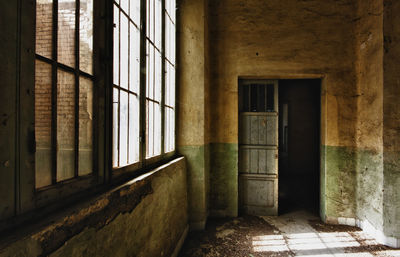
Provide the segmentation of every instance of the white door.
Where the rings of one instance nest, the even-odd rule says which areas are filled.
[[[239,183],[240,205],[241,211],[247,214],[258,215],[277,215],[278,211],[278,82],[275,80],[245,80],[240,82],[239,87]]]

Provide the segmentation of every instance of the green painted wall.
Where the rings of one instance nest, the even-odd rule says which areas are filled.
[[[210,210],[212,215],[217,216],[227,216],[234,217],[238,215],[238,144],[220,143],[212,143],[210,146],[210,154],[211,158],[210,167]]]
[[[355,213],[355,206],[356,172],[355,173],[356,167],[355,152],[354,148],[330,146],[323,146],[321,152],[326,154],[323,159],[325,163],[321,178],[322,182],[321,184],[322,200],[321,208],[324,208],[322,212],[326,215],[324,216],[328,222],[330,217],[354,217]]]
[[[209,164],[209,158],[207,157],[209,154],[209,144],[204,146],[178,146],[178,152],[183,155],[184,155],[187,163],[187,180],[188,190],[189,206],[188,210],[189,210],[190,221],[192,229],[200,229],[204,228],[205,224],[208,214],[208,196],[207,192],[209,189],[208,185],[209,181],[209,172],[207,168]]]

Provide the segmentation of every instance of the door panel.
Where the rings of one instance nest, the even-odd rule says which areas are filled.
[[[239,123],[239,179],[240,201],[241,210],[248,214],[259,215],[277,215],[278,199],[278,114],[277,110],[278,102],[278,86],[277,81],[259,81],[241,81],[239,92],[248,92],[247,94],[239,95],[239,108],[244,108],[240,110]],[[255,95],[255,92],[263,92],[263,97],[247,97]],[[272,96],[267,94],[273,94],[273,98]],[[257,101],[256,103],[251,101]]]

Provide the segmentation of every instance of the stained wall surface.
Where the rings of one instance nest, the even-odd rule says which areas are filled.
[[[30,232],[19,230],[23,235],[13,236],[12,241],[0,244],[0,256],[115,256],[172,256],[179,241],[188,231],[186,172],[185,158],[179,158],[143,176],[129,182],[88,202],[84,203],[55,217],[50,217],[45,220],[48,224],[38,223],[35,229]]]
[[[382,1],[371,0],[367,1],[358,1],[357,12],[357,16],[355,20],[355,48],[357,55],[356,62],[357,94],[356,96],[358,108],[356,142],[356,148],[350,152],[354,155],[356,160],[355,164],[355,168],[357,176],[356,191],[357,218],[369,222],[372,226],[381,231],[383,227],[383,155],[383,90],[384,86],[383,82],[383,35],[382,31],[383,25],[383,5]]]
[[[208,0],[195,1],[187,0],[181,0],[177,2],[179,11],[178,38],[178,56],[179,66],[177,71],[178,75],[178,99],[177,103],[179,124],[178,122],[177,149],[179,153],[185,155],[187,160],[188,174],[189,217],[192,229],[204,229],[208,215],[209,205],[210,177],[209,179],[210,163],[209,130],[210,119],[209,90],[209,77],[210,71],[209,58],[208,9]]]
[[[223,0],[210,2],[210,20],[213,25],[210,29],[211,83],[212,90],[211,95],[211,133],[210,204],[211,212],[221,215],[236,216],[237,210],[238,136],[238,78],[322,78],[321,102],[322,132],[322,157],[325,161],[322,166],[321,187],[321,208],[323,217],[353,217],[355,213],[355,157],[351,150],[356,146],[357,104],[357,90],[355,74],[354,20],[356,16],[356,5],[354,1],[298,1],[294,0],[272,1],[251,0],[246,1]]]
[[[400,62],[400,18],[398,14],[400,11],[400,2],[396,1],[388,0],[383,2],[385,6],[384,17],[384,58],[383,62],[384,72],[384,87],[383,96],[384,100],[383,111],[383,132],[384,162],[383,185],[384,191],[383,195],[384,203],[384,233],[389,236],[396,237],[398,242],[398,247],[400,247],[400,125],[400,76],[399,72]]]

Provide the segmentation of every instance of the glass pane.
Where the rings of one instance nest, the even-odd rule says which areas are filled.
[[[79,59],[80,65],[80,69],[90,74],[93,74],[93,0],[80,0],[80,42],[79,40],[80,46],[80,61]]]
[[[74,67],[75,65],[75,9],[76,5],[75,0],[58,0],[58,60],[59,62],[69,66]]]
[[[51,137],[52,115],[52,101],[51,97],[52,91],[52,69],[51,65],[40,61],[36,60],[35,67],[35,130],[36,148],[35,159],[36,189],[51,184],[51,172],[52,168],[51,151]]]
[[[120,0],[120,5],[123,10],[127,13],[129,13],[129,8],[128,10],[129,6],[129,1],[127,0]]]
[[[129,75],[130,81],[130,90],[136,93],[140,92],[139,91],[140,79],[140,33],[138,29],[131,23],[130,24],[130,77]]]
[[[164,120],[165,124],[164,131],[164,144],[165,152],[168,152],[169,147],[170,143],[169,136],[170,131],[169,124],[169,109],[170,108],[166,107],[164,113]]]
[[[165,6],[166,4],[166,10],[168,14],[172,20],[173,21],[175,22],[175,0],[166,0]]]
[[[120,19],[121,18],[120,46],[121,47],[120,52],[120,59],[121,57],[120,66],[120,86],[126,89],[128,89],[128,74],[129,70],[128,70],[129,53],[128,49],[129,43],[128,39],[129,35],[128,26],[128,21],[127,17],[123,14],[121,13]]]
[[[147,43],[147,56],[146,54],[147,62],[147,69],[146,90],[146,96],[151,99],[154,99],[154,47],[149,43]]]
[[[58,72],[57,95],[57,181],[68,179],[74,177],[75,157],[75,90],[74,75],[60,70]]]
[[[154,70],[155,68],[155,73],[154,96],[154,100],[161,102],[161,97],[162,79],[161,80],[162,73],[162,66],[161,68],[162,59],[161,55],[156,49],[155,52],[155,65]]]
[[[266,110],[266,91],[266,86],[264,85],[258,85],[258,90],[257,97],[258,95],[257,104],[257,110],[260,112],[265,112]]]
[[[154,42],[154,5],[156,0],[147,0],[147,32],[146,34],[150,41],[153,42]]]
[[[126,166],[128,163],[128,93],[125,92],[121,90],[120,93],[120,122],[119,131],[120,135],[119,146],[119,159],[120,161],[119,166]]]
[[[161,105],[155,103],[154,106],[154,156],[162,154],[161,153],[161,109]]]
[[[155,5],[154,24],[154,32],[155,34],[154,39],[154,43],[157,49],[161,50],[161,45],[162,27],[161,21],[162,13],[162,9],[161,0],[153,0],[155,1]]]
[[[269,112],[273,112],[274,110],[274,86],[272,83],[271,85],[267,85],[267,111]]]
[[[112,142],[113,148],[113,167],[118,167],[119,163],[119,157],[118,159],[119,153],[118,149],[119,143],[118,139],[119,137],[119,90],[115,88],[113,90],[113,144]]]
[[[79,94],[79,167],[78,172],[80,176],[85,175],[92,173],[93,169],[93,81],[86,78],[80,77]]]
[[[52,58],[52,17],[53,13],[52,10],[53,7],[52,0],[37,0],[36,3],[36,53],[40,55],[44,56],[48,58]]]
[[[175,64],[175,26],[167,16],[166,18],[166,25],[165,38],[166,58],[173,64]]]
[[[140,0],[130,0],[130,17],[137,26],[139,27],[140,23]]]
[[[252,84],[250,87],[250,97],[251,111],[253,112],[257,112],[257,85]]]
[[[114,66],[113,73],[113,82],[115,85],[119,85],[119,37],[119,11],[118,7],[114,4],[114,30],[113,49],[113,68]]]
[[[165,97],[165,101],[166,105],[171,107],[175,107],[175,69],[170,63],[166,61],[166,69],[167,67],[166,77],[165,82],[166,80],[166,86],[165,93],[166,93]]]
[[[175,146],[175,127],[174,110],[170,108],[166,107],[165,110],[165,152],[169,152],[174,150]]]
[[[154,109],[153,102],[147,100],[146,103],[146,157],[152,157],[154,152],[154,124]]]
[[[140,112],[139,103],[139,98],[133,94],[129,94],[129,164],[135,163],[139,161],[139,116]]]

